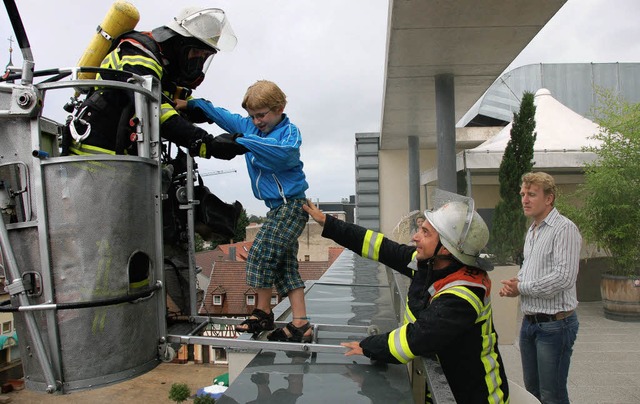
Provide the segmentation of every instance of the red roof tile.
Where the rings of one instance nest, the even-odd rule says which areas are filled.
[[[252,312],[255,306],[246,304],[246,296],[249,294],[253,295],[256,292],[246,284],[245,262],[231,261],[216,261],[214,265],[210,280],[204,299],[204,303],[200,310],[199,314],[204,315],[247,316]],[[329,266],[327,261],[300,261],[299,266],[301,276],[304,281],[313,280],[317,280],[322,276]],[[221,295],[222,299],[222,305],[213,305],[213,295]],[[276,295],[275,288],[272,293]]]

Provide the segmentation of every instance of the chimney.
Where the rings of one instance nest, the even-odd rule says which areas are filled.
[[[229,260],[232,261],[236,261],[236,247],[234,246],[230,246],[229,249]]]

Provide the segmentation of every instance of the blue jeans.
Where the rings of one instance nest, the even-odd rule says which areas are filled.
[[[537,323],[524,318],[520,333],[520,348],[524,382],[526,390],[535,396],[544,404],[562,404],[569,403],[567,383],[570,361],[579,326],[577,315],[575,312],[567,318],[561,320]]]

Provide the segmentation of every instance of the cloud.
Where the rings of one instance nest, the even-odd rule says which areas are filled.
[[[509,69],[532,63],[583,63],[638,62],[640,53],[640,25],[633,16],[640,15],[640,3],[636,0],[569,0],[556,14],[512,63]]]

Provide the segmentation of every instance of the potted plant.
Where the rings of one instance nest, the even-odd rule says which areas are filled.
[[[595,122],[599,124],[602,130],[592,138],[602,143],[597,147],[588,147],[584,150],[595,153],[596,158],[593,162],[585,164],[584,183],[579,186],[572,199],[580,202],[579,206],[573,206],[566,213],[578,226],[585,241],[600,249],[611,258],[612,265],[611,270],[602,276],[601,289],[605,317],[625,321],[640,321],[640,141],[640,104],[631,104],[609,91],[599,90],[599,106],[595,109],[596,115]]]

